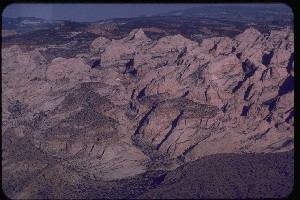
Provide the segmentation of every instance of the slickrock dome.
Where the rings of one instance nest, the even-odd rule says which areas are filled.
[[[38,50],[26,52],[15,46],[2,49],[2,83],[3,87],[2,98],[3,119],[5,123],[2,130],[5,137],[18,139],[4,139],[3,148],[22,140],[27,142],[29,151],[38,151],[35,155],[38,159],[46,158],[52,163],[60,162],[58,168],[76,171],[73,182],[87,176],[89,180],[116,180],[132,177],[152,170],[157,171],[162,170],[169,171],[208,155],[223,153],[266,153],[285,152],[294,149],[294,36],[292,30],[286,29],[268,34],[262,34],[253,28],[249,28],[234,38],[222,37],[209,38],[200,43],[187,39],[180,35],[168,36],[152,42],[141,29],[132,30],[127,37],[119,40],[109,40],[103,37],[96,38],[91,44],[89,52],[73,58],[56,58],[47,63]],[[88,61],[96,58],[101,60],[101,67],[92,68]],[[34,167],[46,169],[44,163],[33,163]],[[20,197],[27,196],[26,188],[21,192]],[[3,151],[4,156],[11,155],[15,152]],[[15,157],[24,156],[21,151]]]

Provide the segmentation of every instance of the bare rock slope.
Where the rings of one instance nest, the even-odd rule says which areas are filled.
[[[250,28],[234,38],[220,37],[205,39],[200,44],[178,35],[164,37],[155,42],[147,38],[142,29],[131,31],[127,37],[119,40],[110,40],[101,37],[92,42],[89,52],[68,59],[56,58],[49,62],[36,50],[24,52],[16,45],[2,49],[2,115],[3,161],[8,170],[13,164],[22,166],[22,152],[15,154],[11,147],[20,143],[32,152],[40,162],[28,163],[35,166],[58,166],[76,172],[74,182],[82,176],[95,180],[115,180],[133,176],[151,170],[172,170],[184,164],[208,155],[222,153],[268,153],[289,151],[294,148],[294,33],[289,28],[264,34]],[[26,197],[28,191],[23,187],[17,197]],[[48,163],[42,162],[46,157]]]

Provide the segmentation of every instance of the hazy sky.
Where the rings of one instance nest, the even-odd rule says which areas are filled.
[[[190,8],[198,6],[202,4],[124,4],[118,3],[120,4],[11,4],[6,7],[3,12],[2,15],[6,17],[36,17],[46,19],[63,19],[76,21],[83,22],[92,21],[96,21],[102,19],[135,17],[143,15],[150,15],[157,14],[169,11]]]
[[[152,4],[131,4],[127,3],[109,4],[65,4],[61,3],[51,4],[43,3],[45,4],[30,3],[26,3],[20,4],[11,4],[6,7],[3,12],[1,16],[10,17],[34,17],[46,19],[59,20],[69,20],[81,22],[88,22],[95,21],[103,19],[120,18],[124,18],[137,17],[143,15],[151,15],[158,14],[170,11],[180,10],[195,7],[199,7],[207,5],[221,5],[219,4],[177,4],[171,3],[173,4],[158,4],[160,3]],[[288,8],[286,4],[278,4],[221,4],[224,6],[232,6],[236,5],[243,6],[264,6],[262,7],[276,6]]]

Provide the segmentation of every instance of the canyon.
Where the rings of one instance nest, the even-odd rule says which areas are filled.
[[[86,52],[67,57],[46,58],[42,47],[27,49],[18,44],[8,45],[2,48],[2,183],[5,193],[12,198],[44,198],[50,194],[49,198],[61,198],[65,192],[57,185],[57,191],[41,193],[43,182],[59,180],[59,184],[72,188],[66,198],[83,191],[75,188],[83,182],[112,191],[114,186],[124,188],[130,181],[142,176],[145,181],[144,197],[150,197],[145,188],[153,187],[153,180],[158,181],[172,176],[178,170],[214,156],[233,155],[241,159],[248,159],[248,155],[289,155],[277,159],[290,159],[294,148],[294,31],[289,27],[262,33],[251,26],[234,37],[211,37],[199,42],[188,39],[179,34],[166,36],[154,41],[145,35],[143,28],[134,29],[121,39],[109,39],[101,36],[92,40]],[[125,198],[125,196],[107,196],[102,198]],[[81,35],[80,31],[72,35]],[[150,172],[149,179],[145,178]]]

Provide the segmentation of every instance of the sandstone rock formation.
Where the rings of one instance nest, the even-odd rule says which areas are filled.
[[[101,36],[91,43],[90,52],[69,59],[55,58],[48,64],[38,50],[24,52],[17,45],[2,49],[2,108],[3,160],[8,164],[12,153],[9,147],[15,139],[27,141],[27,145],[39,152],[36,156],[42,159],[41,155],[51,158],[67,169],[74,170],[81,176],[96,180],[114,180],[133,176],[149,170],[170,170],[208,155],[222,153],[267,153],[288,151],[294,148],[294,35],[292,30],[288,29],[262,34],[251,27],[234,38],[220,37],[205,39],[200,44],[178,35],[164,37],[156,41],[152,41],[144,34],[142,29],[134,30],[125,38],[111,41]],[[101,59],[101,67],[91,68],[90,62],[94,59]],[[44,167],[44,164],[37,163],[35,167]]]

